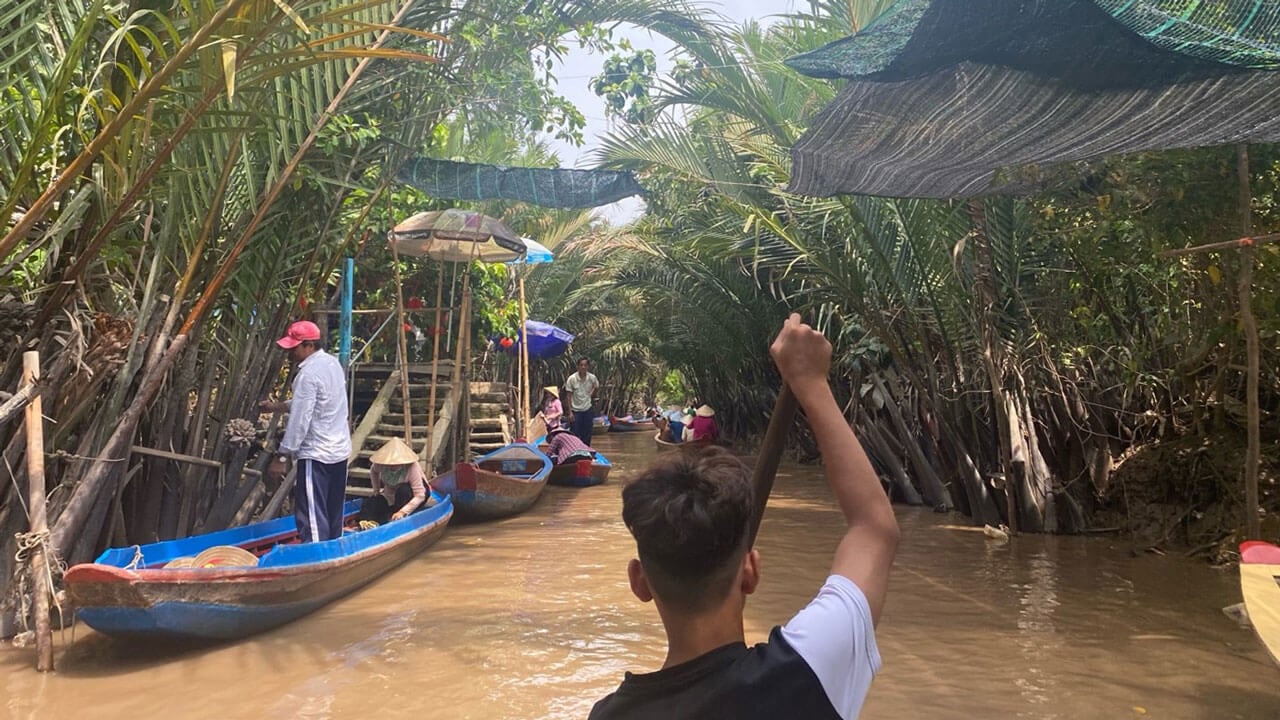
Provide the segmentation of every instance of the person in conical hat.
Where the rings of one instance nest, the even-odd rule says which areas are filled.
[[[548,429],[560,427],[563,414],[563,408],[559,396],[559,390],[554,386],[543,387],[543,395],[536,414],[541,415]]]
[[[592,448],[584,443],[566,427],[560,426],[548,429],[546,455],[557,465],[572,463],[579,459],[593,459],[596,453]]]
[[[361,518],[381,523],[398,520],[411,514],[423,506],[428,496],[426,479],[416,453],[401,438],[391,438],[370,457],[371,465],[370,478],[374,495],[362,503]]]
[[[703,440],[714,442],[719,439],[719,428],[714,418],[715,412],[709,405],[703,404],[695,410],[694,416],[687,425],[688,440]]]

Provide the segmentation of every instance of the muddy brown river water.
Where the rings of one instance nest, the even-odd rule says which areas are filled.
[[[207,647],[156,647],[108,639],[80,626],[72,643],[57,642],[57,674],[35,673],[33,651],[0,646],[0,717],[27,720],[180,718],[184,720],[424,718],[446,720],[505,718],[584,718],[595,699],[614,688],[625,670],[654,670],[664,659],[664,639],[654,611],[629,595],[624,568],[634,549],[619,516],[621,483],[655,453],[651,437],[640,433],[598,439],[616,467],[608,485],[580,490],[551,487],[530,513],[500,523],[452,526],[437,546],[365,589],[289,626],[237,643]],[[862,718],[1023,719],[1161,718],[1171,720],[1280,719],[1280,672],[1246,631],[1219,611],[1240,599],[1236,575],[1175,557],[1133,556],[1123,538],[1022,537],[998,546],[965,526],[962,518],[900,507],[903,538],[878,636],[884,663]],[[745,615],[748,642],[759,641],[804,604],[822,581],[842,527],[818,467],[783,466],[759,539],[764,578]]]

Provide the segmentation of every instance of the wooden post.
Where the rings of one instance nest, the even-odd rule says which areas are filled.
[[[412,447],[412,417],[408,386],[408,370],[407,347],[405,336],[404,310],[402,280],[399,266],[397,244],[393,235],[390,243],[392,251],[396,288],[397,333],[398,339],[399,370],[402,404],[404,441]]]
[[[1248,539],[1261,539],[1258,483],[1260,459],[1259,379],[1260,367],[1258,327],[1252,309],[1252,285],[1256,249],[1250,244],[1240,250],[1240,272],[1238,282],[1238,293],[1241,321],[1246,341],[1247,367],[1247,430],[1248,442],[1245,469],[1246,535]],[[1248,145],[1237,145],[1239,207],[1242,235],[1247,238],[1252,231],[1250,175]]]
[[[25,410],[26,434],[26,450],[30,504],[30,533],[38,537],[48,532],[45,484],[42,403],[41,396],[37,391]],[[42,672],[53,671],[52,631],[50,624],[50,591],[47,556],[48,546],[45,540],[38,540],[29,558],[29,566],[33,581],[33,609],[37,654],[37,670]],[[39,352],[28,351],[23,354],[22,386],[35,386],[39,380]]]
[[[522,398],[520,416],[520,431],[527,442],[532,442],[536,439],[528,436],[529,418],[529,412],[531,408],[530,370],[528,348],[527,313],[524,276],[522,271],[519,281],[519,292],[521,344],[520,362],[522,369]]]
[[[452,390],[464,405],[469,402],[464,385],[464,363],[463,348],[465,343],[461,341],[465,332],[466,318],[469,312],[469,272],[463,282],[463,289],[458,322],[458,341],[454,346],[455,355],[454,366],[451,376]],[[454,442],[452,463],[460,462],[461,455],[457,448],[458,429],[468,433],[467,440],[469,448],[469,422],[466,418],[466,410],[454,414],[454,422],[462,422],[459,427],[452,435]]]
[[[470,363],[471,359],[470,340],[471,291],[469,285],[469,264],[463,281],[462,302],[462,316],[460,320],[459,341],[459,354],[462,358],[461,379],[461,390],[460,401],[462,405],[461,411],[458,415],[462,422],[462,429],[465,440],[462,455],[467,462],[471,460],[470,441]]]
[[[434,456],[434,434],[437,385],[441,332],[444,273],[444,263],[440,261],[438,275],[434,322],[432,333],[433,337],[432,369],[430,378],[427,437],[424,455],[428,462],[427,474],[430,478],[434,472],[434,467],[430,465]]]

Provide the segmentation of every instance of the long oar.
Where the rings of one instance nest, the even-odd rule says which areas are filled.
[[[749,536],[749,547],[754,544],[780,461],[785,442],[797,411],[798,403],[789,386],[784,382],[780,388],[765,436],[757,457],[752,480],[755,505]]]

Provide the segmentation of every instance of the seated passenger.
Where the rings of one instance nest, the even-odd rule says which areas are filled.
[[[696,410],[686,429],[685,439],[695,441],[703,440],[714,443],[719,437],[719,428],[714,418],[715,410],[705,403]]]
[[[392,438],[371,456],[370,477],[373,495],[362,502],[360,520],[369,520],[380,524],[400,519],[409,515],[424,506],[428,497],[427,482],[416,453],[400,438]]]
[[[562,427],[548,429],[547,441],[548,447],[546,454],[557,466],[571,463],[581,459],[594,459],[595,451],[584,443],[575,435],[567,429]]]

